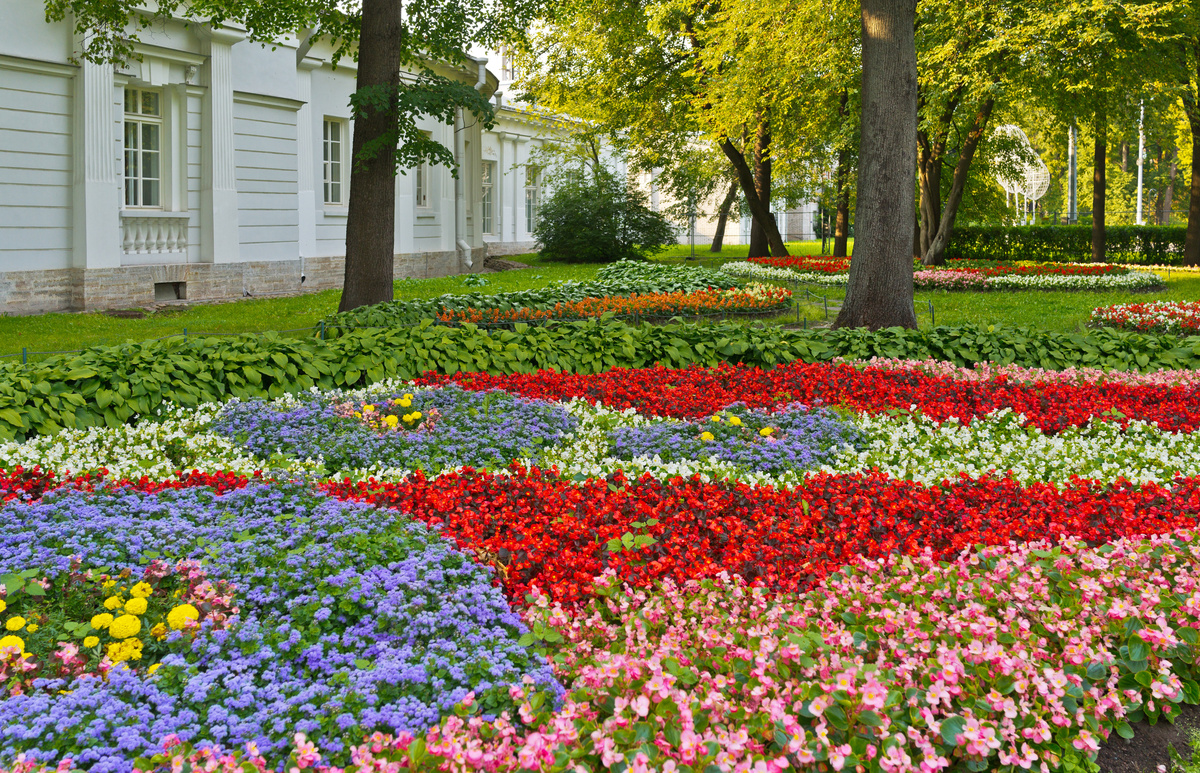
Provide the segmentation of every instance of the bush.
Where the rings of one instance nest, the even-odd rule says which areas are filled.
[[[540,210],[534,236],[542,246],[539,254],[541,258],[554,261],[592,263],[609,263],[620,260],[643,259],[676,242],[674,230],[662,214],[650,210],[646,205],[644,196],[640,191],[604,172],[595,176],[568,178],[561,181]]]
[[[1054,261],[1079,263],[1089,261],[1091,252],[1091,225],[1034,225],[1030,226],[961,226],[954,229],[946,254],[947,259],[1018,260]],[[1106,230],[1106,259],[1110,262],[1137,265],[1182,265],[1186,226],[1108,226]]]

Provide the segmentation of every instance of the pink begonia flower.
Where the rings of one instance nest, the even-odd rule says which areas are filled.
[[[845,758],[853,752],[849,744],[844,744],[832,747],[829,751],[829,763],[834,770],[841,770],[845,764]]]

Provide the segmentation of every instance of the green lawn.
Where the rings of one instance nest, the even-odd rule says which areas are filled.
[[[0,356],[20,356],[23,347],[33,359],[41,353],[79,349],[86,346],[145,340],[172,335],[223,334],[290,330],[293,335],[305,335],[320,318],[336,310],[339,293],[333,290],[285,298],[255,299],[187,307],[168,307],[140,319],[115,318],[101,313],[76,313],[0,318]],[[1200,275],[1175,273],[1169,278],[1167,290],[1151,294],[1058,292],[974,293],[940,291],[916,293],[917,318],[922,327],[930,326],[930,301],[937,324],[1027,324],[1060,331],[1081,330],[1095,306],[1160,299],[1200,300]],[[542,287],[556,280],[592,280],[601,266],[593,264],[546,264],[533,255],[518,255],[508,259],[529,264],[530,269],[482,275],[483,285],[468,284],[481,280],[460,276],[423,280],[402,280],[395,282],[396,299],[417,299],[467,291],[490,293]],[[841,288],[812,287],[813,301],[802,308],[801,317],[811,323],[824,321],[823,295],[835,303],[845,295]],[[746,245],[730,245],[718,255],[698,250],[701,265],[716,267],[729,260],[744,258]],[[686,245],[677,245],[655,260],[683,263],[689,251]],[[792,254],[818,254],[820,242],[788,244]],[[769,320],[750,320],[746,324],[798,324],[794,313]]]

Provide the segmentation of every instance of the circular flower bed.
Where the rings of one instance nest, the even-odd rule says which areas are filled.
[[[1093,309],[1090,321],[1095,326],[1113,327],[1141,332],[1194,334],[1200,331],[1200,301],[1156,301],[1147,303],[1129,304],[1120,304]]]
[[[294,732],[303,731],[336,756],[345,740],[373,732],[424,731],[470,692],[489,714],[513,707],[507,686],[526,679],[555,695],[561,692],[549,669],[517,642],[527,631],[485,571],[437,535],[399,513],[331,499],[296,485],[252,485],[223,494],[197,488],[148,494],[125,489],[53,492],[35,504],[8,502],[0,512],[0,574],[28,575],[24,582],[46,580],[45,595],[6,593],[11,608],[32,610],[22,623],[41,618],[76,653],[101,646],[88,640],[105,637],[125,642],[166,622],[165,644],[171,649],[152,674],[103,650],[87,654],[88,666],[98,658],[106,677],[49,670],[0,702],[0,758],[26,751],[44,760],[72,756],[76,766],[93,771],[128,771],[137,756],[153,752],[165,736],[238,748],[249,741],[268,754],[289,747]],[[160,603],[152,577],[163,570],[159,557],[204,561],[215,603],[202,602],[200,586],[186,592],[196,615],[184,605]],[[123,614],[111,621],[87,617],[99,595],[80,577],[78,566],[105,568],[114,576],[99,583]],[[60,625],[39,599],[84,599],[69,606],[73,628]],[[29,637],[34,659],[47,661],[39,627]],[[139,616],[127,608],[138,598],[154,599]],[[159,657],[154,640],[143,645],[142,661]],[[232,588],[239,611],[215,600]],[[27,658],[11,645],[4,652],[9,665]],[[59,591],[84,581],[83,591]]]

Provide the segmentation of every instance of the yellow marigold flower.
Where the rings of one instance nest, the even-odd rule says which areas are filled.
[[[147,583],[143,582],[139,582],[133,586],[130,592],[134,598],[149,598],[153,593],[153,587]]]
[[[112,587],[116,585],[116,580],[109,579],[102,583],[102,588],[106,589]]]
[[[199,612],[192,604],[183,604],[172,609],[167,616],[167,621],[173,630],[180,630],[185,627],[188,620],[194,621],[198,619]]]
[[[364,404],[362,409],[364,413],[372,412],[376,409],[374,405]]]
[[[11,618],[6,622],[5,626],[8,631],[17,631],[23,628],[27,621],[22,617],[18,615]]]
[[[148,604],[145,598],[132,598],[124,604],[124,610],[131,615],[142,615],[147,611]]]
[[[416,411],[411,414],[414,420],[418,420],[418,419],[422,418],[422,416],[421,412],[417,411]]]
[[[398,425],[399,421],[398,417],[394,415],[389,415],[385,418],[385,422],[389,427],[394,428]]]
[[[742,426],[742,423],[739,417],[734,416],[729,419],[730,425],[735,426]]]
[[[774,429],[770,427],[765,427],[759,430],[759,434],[764,437],[767,437],[771,435]]]
[[[151,628],[150,633],[155,639],[161,641],[166,638],[167,632],[167,626],[160,622],[155,625]]]
[[[714,415],[711,417],[711,421],[715,423],[718,423],[722,421],[721,417],[718,415]]]
[[[152,675],[161,667],[162,663],[155,663],[148,667],[146,671],[147,675]]]
[[[7,608],[7,603],[2,600],[0,600],[0,613],[3,613]]]
[[[360,412],[355,412],[354,415],[357,418],[362,418],[362,413]]]
[[[415,396],[411,393],[407,393],[403,395],[403,399],[411,401]]]
[[[103,613],[92,617],[90,623],[93,628],[98,629],[103,629],[112,623],[113,619],[113,615],[107,613]]]
[[[99,643],[99,638],[95,636],[87,636],[83,641],[84,647],[89,648],[96,647]]]
[[[20,652],[24,653],[24,642],[20,637],[13,635],[10,635],[0,638],[0,652],[12,648],[17,648]]]
[[[703,432],[700,436],[702,440],[706,441],[710,441],[714,440],[714,435],[709,432]]]
[[[125,639],[136,635],[141,629],[141,620],[137,617],[132,615],[126,614],[115,619],[110,626],[109,631],[114,638],[121,639]]]
[[[39,625],[35,623],[30,623],[26,629],[29,633],[34,633],[39,629]]]
[[[121,606],[123,602],[120,596],[115,595],[105,599],[103,606],[110,611],[115,610]]]
[[[407,408],[411,407],[411,398],[406,396],[405,398],[400,400],[396,403],[399,407],[403,408]]]

